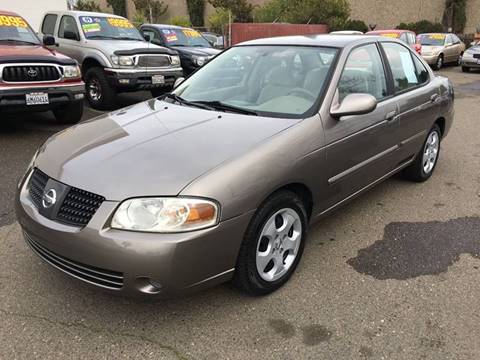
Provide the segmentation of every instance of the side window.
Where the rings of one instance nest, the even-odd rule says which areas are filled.
[[[342,101],[347,95],[355,93],[365,93],[373,95],[378,100],[387,96],[387,85],[385,73],[380,55],[375,44],[369,44],[355,49],[350,53],[342,73],[338,86],[340,101]]]
[[[410,44],[412,44],[412,45],[416,43],[416,39],[414,34],[410,33],[408,35],[410,39]]]
[[[422,84],[428,81],[429,79],[429,74],[426,68],[416,56],[412,56],[412,58],[413,58],[417,76],[417,78],[420,84]]]
[[[57,15],[53,14],[47,14],[44,18],[42,26],[41,31],[44,35],[53,35],[54,33],[55,26],[57,19]]]
[[[386,42],[388,43],[381,43],[384,49],[392,72],[394,83],[395,92],[400,92],[416,86],[421,83],[417,77],[417,73],[410,50],[399,44]]]
[[[158,38],[156,35],[156,34],[153,30],[147,29],[142,29],[142,35],[147,35],[151,38],[149,39],[152,40]]]
[[[446,39],[445,40],[445,45],[453,44],[453,40],[451,35],[447,35]]]
[[[402,33],[400,36],[399,40],[400,38],[400,40],[406,42],[404,43],[408,43],[407,34],[408,33]]]
[[[73,39],[73,37],[69,35],[74,34],[75,38],[76,39],[80,39],[77,25],[75,19],[71,16],[63,16],[60,21],[58,32],[58,36],[61,38]]]
[[[456,44],[458,44],[462,41],[454,34],[452,34],[453,43]]]

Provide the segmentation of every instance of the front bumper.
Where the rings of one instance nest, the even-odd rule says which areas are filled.
[[[85,86],[83,82],[76,82],[72,84],[66,83],[58,83],[50,85],[35,85],[13,86],[0,86],[0,111],[11,112],[32,111],[32,112],[52,110],[58,107],[83,100],[85,92]],[[41,92],[48,93],[49,99],[49,104],[41,105],[26,105],[26,93]]]
[[[435,65],[437,61],[438,57],[438,54],[430,55],[423,55],[423,54],[421,55],[423,59],[427,64],[431,65]]]
[[[183,76],[183,71],[181,67],[176,68],[154,69],[128,69],[106,68],[104,69],[107,75],[107,78],[111,86],[121,91],[147,90],[157,88],[165,88],[172,87],[174,84],[176,79]],[[163,75],[165,82],[162,84],[154,84],[151,77],[157,75]]]
[[[232,277],[237,256],[246,228],[252,216],[252,212],[222,222],[215,227],[193,232],[174,234],[156,234],[122,231],[109,228],[107,224],[119,202],[104,201],[86,227],[79,228],[52,221],[40,215],[30,198],[27,187],[28,177],[18,190],[15,203],[18,220],[25,234],[25,239],[30,246],[40,257],[61,271],[93,285],[127,295],[156,295],[162,297],[176,296],[209,287],[228,280]]]

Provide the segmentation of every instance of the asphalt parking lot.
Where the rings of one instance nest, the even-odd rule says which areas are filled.
[[[0,297],[0,359],[49,358],[260,359],[476,359],[480,358],[480,194],[480,73],[462,74],[459,68],[449,67],[441,72],[454,82],[456,89],[456,119],[450,134],[443,143],[439,164],[433,177],[424,184],[413,184],[394,177],[316,224],[311,230],[302,261],[296,273],[285,287],[270,296],[259,298],[248,297],[225,285],[185,298],[166,301],[142,301],[123,298],[99,291],[70,278],[47,266],[26,247],[14,215],[13,199],[16,183],[37,147],[50,135],[63,128],[50,115],[0,116]],[[118,106],[124,106],[146,98],[146,93],[121,97]],[[86,109],[85,120],[100,114],[95,111]]]

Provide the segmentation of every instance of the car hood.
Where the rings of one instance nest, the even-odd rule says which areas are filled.
[[[426,45],[422,45],[421,48],[422,54],[423,52],[428,53],[437,53],[443,50],[445,48],[442,46],[436,46]]]
[[[173,49],[177,51],[180,54],[200,56],[214,56],[221,52],[220,50],[212,48],[206,47],[173,47]]]
[[[75,61],[64,55],[40,45],[2,45],[0,47],[0,63],[17,62],[51,62],[61,64],[73,64]]]
[[[53,178],[66,184],[104,196],[108,200],[122,200],[129,197],[150,196],[173,196],[179,194],[184,187],[197,178],[228,160],[240,156],[260,143],[300,121],[296,119],[267,118],[212,111],[177,105],[153,99],[72,127],[51,137],[39,150],[35,166]]]
[[[88,46],[98,49],[107,54],[122,53],[122,52],[129,53],[148,53],[150,49],[152,53],[153,52],[163,50],[167,53],[170,53],[171,51],[165,48],[145,41],[125,40],[88,40],[87,42]]]

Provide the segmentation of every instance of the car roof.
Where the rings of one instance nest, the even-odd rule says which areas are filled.
[[[74,16],[90,16],[90,17],[94,16],[101,17],[123,18],[125,18],[120,16],[108,13],[94,12],[84,11],[80,11],[66,10],[64,11],[46,11],[45,15],[46,14],[68,15]]]
[[[428,33],[422,33],[417,35],[432,35],[436,34],[441,35],[450,35],[453,33],[437,32],[432,32]]]
[[[268,38],[252,40],[237,44],[241,46],[250,45],[275,45],[298,46],[321,46],[342,48],[352,44],[372,41],[373,36],[357,35],[339,35],[321,34],[319,35],[307,35],[289,36]],[[385,38],[378,37],[377,41],[384,41]]]
[[[16,16],[20,16],[20,15],[14,12],[7,10],[0,9],[0,14],[5,15]]]
[[[161,29],[189,29],[188,27],[184,27],[176,25],[162,24],[142,24],[141,28],[142,27],[147,26],[158,28]]]
[[[414,32],[410,30],[396,29],[383,29],[381,30],[376,30],[370,31],[366,33],[367,35],[370,34],[374,35],[375,34],[391,33],[395,33],[399,34],[407,32],[411,33],[415,33]]]

